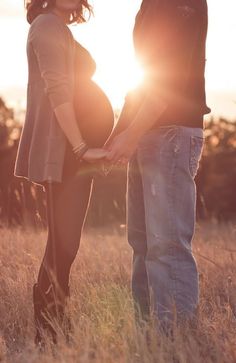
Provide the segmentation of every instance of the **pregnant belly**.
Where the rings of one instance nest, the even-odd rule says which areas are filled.
[[[114,124],[114,115],[112,107],[110,102],[108,98],[104,92],[95,82],[90,79],[83,79],[79,78],[81,79],[77,79],[76,85],[75,100],[75,109],[77,121],[81,132],[84,139],[90,147],[102,147],[109,136],[113,128]]]

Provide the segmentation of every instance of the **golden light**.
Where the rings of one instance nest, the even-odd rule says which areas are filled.
[[[106,92],[115,108],[119,108],[122,104],[125,96],[128,91],[137,87],[142,81],[144,76],[144,72],[134,57],[131,57],[127,63],[121,66],[118,59],[117,61],[112,63],[109,68],[101,65],[98,69],[93,78],[104,90]]]
[[[126,81],[125,80],[127,90],[129,90],[135,88],[143,81],[144,77],[144,71],[136,59],[133,59],[133,61],[131,61],[129,66],[126,71],[126,74],[123,75]]]
[[[114,108],[118,108],[122,105],[127,92],[138,84],[142,78],[142,71],[137,63],[134,53],[132,34],[135,16],[142,0],[133,0],[129,2],[122,0],[118,2],[114,1],[100,0],[99,1],[89,0],[94,6],[94,14],[87,24],[81,24],[71,28],[76,39],[89,50],[97,65],[97,70],[94,79],[102,88],[110,99]]]
[[[132,33],[135,17],[142,0],[134,0],[130,1],[124,0],[90,0],[94,8],[94,15],[87,24],[71,27],[76,39],[90,51],[97,64],[97,70],[94,79],[103,89],[111,100],[113,107],[118,109],[122,104],[128,90],[136,86],[142,78],[143,73],[135,59],[133,47]],[[215,114],[225,115],[235,118],[235,103],[236,74],[234,70],[236,61],[236,49],[233,45],[236,31],[235,13],[236,9],[235,0],[227,0],[227,6],[222,7],[221,3],[214,0],[208,0],[209,16],[209,28],[207,45],[206,82],[208,102]],[[9,0],[0,0],[0,30],[1,46],[0,73],[0,94],[5,97],[9,104],[19,109],[25,106],[27,79],[27,62],[25,49],[28,29],[28,25],[25,19],[25,12],[23,6],[23,1]]]

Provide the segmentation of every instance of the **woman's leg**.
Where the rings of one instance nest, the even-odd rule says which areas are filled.
[[[46,330],[51,334],[54,343],[57,343],[57,336],[54,327],[54,318],[61,325],[66,335],[70,325],[69,321],[64,315],[64,311],[66,299],[69,295],[69,279],[70,269],[79,248],[81,233],[89,202],[92,185],[92,174],[88,166],[85,165],[71,173],[64,173],[64,177],[62,183],[54,183],[45,185],[47,200],[48,230],[48,237],[47,244],[43,260],[39,270],[38,281],[34,286],[33,291],[34,310],[36,327],[36,333],[35,342],[38,346],[43,344],[41,329]]]
[[[46,186],[48,225],[48,239],[44,257],[40,269],[38,277],[38,285],[42,291],[47,291],[50,287],[51,283],[57,284],[62,291],[67,291],[69,282],[70,269],[79,248],[81,233],[87,210],[89,202],[92,184],[92,176],[87,167],[84,166],[74,174],[66,179],[61,183],[55,183]]]

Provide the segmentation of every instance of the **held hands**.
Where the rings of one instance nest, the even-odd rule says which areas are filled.
[[[100,170],[103,175],[107,175],[110,171],[112,169],[113,165],[118,163],[123,165],[127,164],[130,158],[134,152],[137,147],[138,141],[139,138],[133,134],[129,129],[122,132],[117,136],[116,135],[113,139],[109,139],[108,141],[103,149],[99,148],[92,148],[87,150],[83,156],[82,159],[87,162],[92,163],[100,163]]]
[[[82,158],[83,160],[90,163],[94,163],[106,158],[108,154],[108,151],[104,149],[96,148],[89,148],[85,153]]]
[[[96,165],[95,169],[103,176],[107,176],[111,170],[113,166],[112,164],[107,162],[106,157],[108,154],[108,150],[96,148],[91,148],[86,151],[82,158],[82,160],[92,164],[96,164]]]
[[[109,162],[113,164],[118,162],[122,164],[126,164],[127,163],[137,147],[138,141],[138,137],[132,134],[130,130],[127,129],[114,138],[106,147],[108,151],[106,158]]]

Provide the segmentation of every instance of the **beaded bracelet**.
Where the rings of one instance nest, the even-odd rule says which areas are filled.
[[[83,141],[79,144],[79,145],[73,148],[73,151],[75,155],[77,160],[81,160],[83,156],[87,151],[89,148],[87,144]]]

